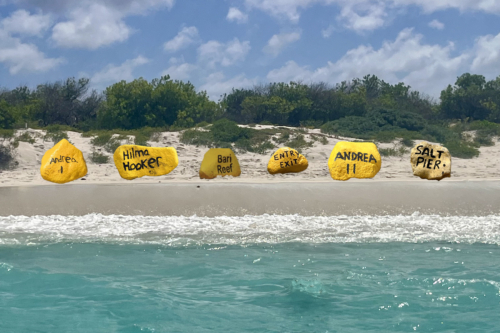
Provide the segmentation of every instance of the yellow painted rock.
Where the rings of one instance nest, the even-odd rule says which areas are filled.
[[[297,173],[306,170],[308,166],[308,162],[306,158],[295,150],[287,147],[285,147],[277,150],[271,157],[268,164],[267,169],[270,174],[285,173]]]
[[[40,171],[42,178],[48,181],[61,184],[73,181],[79,178],[84,177],[87,173],[87,167],[82,152],[65,139],[63,139],[55,145],[43,155]]]
[[[134,145],[122,145],[116,149],[113,156],[115,165],[118,170],[121,177],[130,180],[146,176],[160,176],[168,174],[176,168],[178,164],[178,157],[176,149],[172,147],[150,147]]]
[[[331,177],[336,180],[347,180],[351,178],[372,178],[378,173],[381,168],[381,157],[376,146],[372,143],[344,142],[338,142],[335,146],[328,161],[328,165]]]
[[[201,179],[212,179],[218,176],[228,176],[230,175],[235,177],[240,176],[241,172],[239,164],[237,159],[234,153],[231,149],[227,148],[214,148],[208,150],[205,154],[202,162],[200,167],[199,174]]]
[[[424,141],[415,146],[411,151],[411,163],[414,175],[423,179],[434,180],[440,180],[446,177],[451,177],[451,156],[447,148],[438,145],[434,145]]]

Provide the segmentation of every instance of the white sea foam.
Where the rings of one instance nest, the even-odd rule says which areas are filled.
[[[193,216],[189,217],[161,216],[130,216],[91,214],[83,216],[16,216],[0,217],[0,244],[38,244],[42,242],[55,242],[66,241],[83,242],[102,241],[107,242],[181,244],[241,244],[297,242],[322,243],[331,242],[343,243],[348,242],[413,242],[444,241],[474,243],[500,244],[500,216],[495,215],[471,217],[459,216],[437,216],[415,213],[408,216],[336,216],[332,217],[288,215],[268,215],[235,217],[223,216],[213,218]]]

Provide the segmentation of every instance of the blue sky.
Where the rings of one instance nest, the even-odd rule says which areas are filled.
[[[173,78],[192,82],[199,90],[206,90],[214,101],[233,87],[250,87],[254,84],[281,81],[325,82],[333,84],[372,73],[391,83],[403,82],[438,99],[440,91],[464,72],[483,74],[490,80],[500,75],[500,1],[490,0],[226,0],[136,0],[0,0],[0,87],[12,88],[22,84],[34,87],[40,83],[65,79],[70,76],[91,78],[92,86],[100,90],[117,81],[143,77],[149,80],[167,73]]]

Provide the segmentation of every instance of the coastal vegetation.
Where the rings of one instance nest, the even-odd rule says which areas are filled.
[[[29,127],[46,130],[45,141],[57,142],[63,138],[68,139],[67,130],[82,132],[84,136],[91,137],[94,145],[112,153],[122,142],[146,145],[148,141],[159,141],[161,132],[183,130],[180,142],[209,147],[233,147],[243,151],[265,153],[279,145],[289,145],[299,150],[309,147],[316,141],[327,145],[327,136],[347,137],[378,142],[400,141],[403,147],[411,147],[414,141],[423,139],[444,144],[455,157],[468,158],[478,156],[480,146],[491,146],[500,134],[500,77],[487,81],[484,76],[466,73],[442,90],[439,102],[402,83],[390,84],[373,75],[333,85],[321,83],[280,82],[233,90],[222,96],[218,102],[211,101],[205,91],[197,91],[192,83],[173,80],[167,75],[150,81],[140,78],[130,82],[120,81],[106,88],[102,93],[90,89],[90,80],[70,78],[64,81],[42,84],[33,89],[26,86],[0,90],[0,130],[13,134],[13,129]],[[321,132],[306,136],[303,128],[318,128]],[[400,154],[404,148],[383,152],[389,156]],[[29,133],[16,140],[30,142]],[[2,148],[3,157],[9,155],[9,148]],[[257,128],[256,124],[275,126]],[[102,157],[95,155],[96,161],[104,161]]]

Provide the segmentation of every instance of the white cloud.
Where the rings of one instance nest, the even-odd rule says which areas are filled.
[[[334,25],[330,24],[327,28],[322,30],[322,36],[325,38],[329,38],[333,33],[336,29],[335,29]]]
[[[258,9],[275,17],[282,19],[287,19],[294,23],[298,22],[300,17],[299,8],[306,8],[315,3],[324,2],[321,0],[245,0],[245,3],[248,8],[253,8]]]
[[[60,0],[52,1],[18,0],[58,14],[68,19],[59,23],[54,26],[53,31],[52,38],[58,46],[70,48],[79,48],[94,49],[117,42],[123,42],[131,35],[131,29],[125,24],[124,19],[129,16],[138,15],[142,15],[155,8],[172,8],[174,0],[81,0],[83,1],[71,0],[66,1]]]
[[[384,3],[380,2],[371,3],[367,1],[365,2],[349,2],[342,6],[341,12],[338,18],[346,28],[353,30],[359,33],[366,31],[372,31],[384,25],[387,14],[386,12]]]
[[[230,79],[226,79],[222,72],[217,72],[209,75],[206,80],[205,84],[201,85],[199,88],[200,91],[207,91],[207,93],[212,100],[216,101],[225,93],[229,93],[232,89],[245,88],[251,87],[257,83],[257,78],[252,79],[248,79],[243,73]]]
[[[440,30],[444,29],[445,26],[444,23],[443,23],[438,20],[435,19],[430,22],[429,22],[428,26],[435,29]]]
[[[256,9],[282,20],[284,19],[297,24],[300,18],[301,11],[314,5],[320,5],[327,6],[334,5],[340,7],[340,15],[336,18],[347,28],[352,29],[358,32],[370,31],[384,25],[391,12],[397,12],[399,9],[411,6],[416,6],[428,13],[449,9],[456,9],[462,12],[473,11],[480,11],[500,15],[500,1],[492,0],[244,0],[246,7],[250,9]]]
[[[199,39],[198,31],[196,27],[192,26],[190,27],[186,27],[182,28],[176,36],[172,39],[164,44],[164,50],[170,52],[175,52],[182,49],[187,47],[192,44],[197,42]]]
[[[199,68],[195,65],[187,63],[181,63],[179,64],[175,64],[171,65],[168,69],[164,70],[161,75],[169,75],[172,79],[185,81],[190,80],[192,73],[198,69]]]
[[[138,15],[146,13],[154,9],[163,8],[172,8],[176,0],[52,0],[48,1],[34,0],[9,0],[12,2],[29,7],[39,8],[45,12],[57,13],[63,15],[68,12],[72,12],[75,8],[84,8],[96,4],[104,6],[122,15]]]
[[[85,10],[76,10],[71,14],[72,20],[56,24],[53,29],[52,37],[58,46],[70,48],[79,48],[96,49],[105,45],[126,40],[130,34],[130,30],[117,13],[102,5],[98,4],[91,6]]]
[[[133,74],[133,72],[136,68],[149,62],[149,60],[143,56],[139,56],[134,59],[127,60],[118,66],[111,64],[108,65],[100,71],[94,74],[91,78],[91,84],[101,88],[105,86],[109,83],[114,83],[118,82],[122,80],[129,81],[133,80],[135,77]]]
[[[340,15],[336,18],[347,28],[352,29],[358,32],[373,30],[382,26],[385,22],[387,16],[386,7],[392,4],[394,0],[300,0],[245,0],[245,3],[248,8],[260,10],[280,19],[286,19],[294,23],[298,23],[300,16],[300,11],[314,5],[335,5],[340,7]],[[328,30],[322,34],[327,38],[332,33]]]
[[[500,14],[500,2],[495,0],[391,0],[395,5],[402,6],[416,5],[422,7],[423,10],[429,13],[435,12],[440,10],[451,9],[457,9],[463,12],[470,11],[481,11],[496,14]]]
[[[477,72],[485,74],[486,77],[491,78],[496,77],[500,71],[500,33],[495,36],[491,35],[482,36],[476,39],[474,53],[475,56],[473,60],[471,68],[473,72]]]
[[[17,10],[8,17],[4,19],[0,22],[0,26],[4,32],[24,35],[41,36],[41,34],[49,28],[51,24],[51,19],[49,15],[37,14],[31,15],[28,11],[24,10]]]
[[[44,53],[38,50],[37,46],[27,43],[22,43],[19,38],[15,38],[7,34],[7,32],[0,30],[0,62],[5,64],[9,69],[10,74],[14,75],[20,72],[45,72],[64,62],[63,58],[47,58]]]
[[[437,96],[442,88],[455,80],[461,70],[465,68],[469,55],[465,54],[453,58],[451,54],[455,46],[451,43],[445,46],[424,44],[422,35],[413,33],[413,29],[404,29],[394,41],[387,41],[378,49],[365,45],[349,50],[342,58],[335,62],[329,62],[326,66],[311,70],[307,67],[302,67],[291,61],[281,68],[270,71],[266,77],[271,81],[280,81],[301,80],[309,82],[328,82],[332,84],[358,77],[362,77],[367,74],[373,74],[391,83],[404,82],[411,85],[413,89],[425,92],[433,96]]]
[[[263,51],[274,56],[276,56],[280,54],[286,46],[290,44],[299,40],[301,36],[301,32],[291,32],[293,33],[288,33],[276,34],[271,37],[267,44],[264,48]]]
[[[229,21],[235,21],[240,24],[245,23],[248,21],[248,15],[242,12],[237,8],[233,7],[231,7],[228,12],[226,19]]]
[[[267,79],[271,82],[281,82],[300,81],[309,80],[314,73],[309,70],[308,66],[304,66],[302,67],[298,65],[295,61],[288,61],[283,67],[276,69],[270,71],[267,75]]]
[[[203,44],[198,48],[198,58],[199,62],[207,64],[210,67],[214,67],[218,63],[225,67],[230,66],[240,61],[244,60],[251,48],[249,41],[240,42],[238,38],[234,38],[233,40],[226,43],[223,43],[213,40]]]

